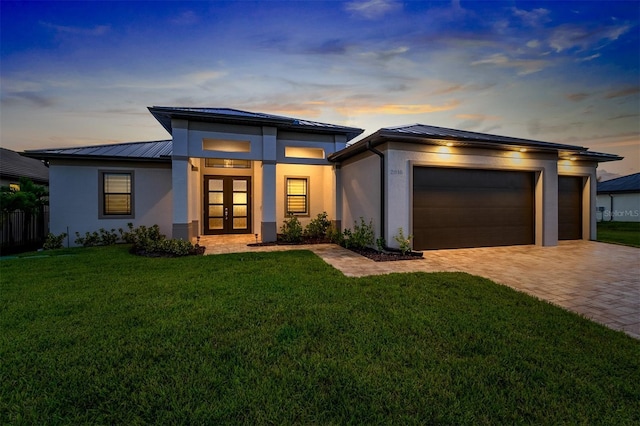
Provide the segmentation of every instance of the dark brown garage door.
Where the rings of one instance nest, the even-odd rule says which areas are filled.
[[[419,250],[432,249],[534,244],[534,172],[529,172],[442,168],[414,167],[413,207],[413,220],[414,248]]]
[[[559,176],[558,181],[558,240],[573,240],[582,238],[582,201],[583,177],[567,176]]]

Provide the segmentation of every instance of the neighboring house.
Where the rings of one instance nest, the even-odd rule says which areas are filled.
[[[636,173],[631,175],[621,177],[603,182],[599,182],[597,185],[598,220],[603,221],[640,222],[640,173]]]
[[[19,189],[19,179],[22,177],[30,178],[35,184],[48,186],[49,180],[49,169],[42,161],[31,158],[24,157],[17,152],[4,148],[0,148],[0,186],[9,186],[17,190]]]
[[[158,224],[163,232],[176,238],[192,239],[199,235],[243,233],[259,235],[262,241],[275,241],[279,226],[289,213],[298,216],[304,225],[324,210],[339,228],[351,227],[358,218],[372,219],[377,233],[392,247],[399,228],[415,236],[414,249],[424,249],[521,244],[556,245],[559,239],[595,239],[596,169],[598,162],[620,160],[618,156],[591,152],[582,147],[520,139],[418,125],[382,129],[349,147],[346,143],[362,133],[361,129],[229,109],[153,107],[148,110],[172,136],[172,140],[75,148],[32,150],[24,155],[50,161],[51,233],[81,232],[124,227],[129,221],[137,225]]]

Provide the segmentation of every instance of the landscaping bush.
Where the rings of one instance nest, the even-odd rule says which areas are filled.
[[[281,237],[284,242],[293,243],[298,243],[302,241],[303,233],[303,229],[301,224],[297,217],[293,215],[286,219],[285,219],[281,228]]]
[[[370,247],[374,244],[375,234],[372,220],[367,224],[361,216],[359,225],[355,220],[353,230],[345,229],[344,233],[344,247],[349,248],[363,249],[369,247]]]
[[[316,218],[310,221],[310,222],[306,227],[304,231],[304,236],[310,238],[314,239],[318,239],[325,238],[328,230],[332,223],[328,220],[328,216],[326,212],[323,212],[318,214]]]
[[[67,237],[67,233],[62,233],[57,236],[49,232],[43,245],[43,250],[51,250],[56,249],[63,248],[63,240]]]
[[[404,236],[403,229],[401,226],[398,230],[398,234],[394,236],[394,240],[399,244],[399,248],[401,252],[403,255],[411,251],[411,241],[414,235],[410,235],[406,237]]]
[[[84,246],[82,247],[102,246],[113,245],[117,243],[119,239],[118,233],[117,235],[114,228],[108,231],[102,227],[98,232],[95,231],[91,233],[90,232],[86,232],[84,237],[81,236],[79,232],[75,232],[76,238],[75,243]]]

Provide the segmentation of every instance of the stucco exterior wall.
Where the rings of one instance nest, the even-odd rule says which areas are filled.
[[[385,216],[385,238],[389,247],[397,246],[393,238],[401,227],[406,235],[412,233],[413,219],[413,168],[421,166],[503,170],[517,170],[535,172],[535,241],[536,245],[553,246],[558,244],[558,174],[583,176],[585,184],[583,192],[583,239],[595,239],[595,187],[595,163],[584,163],[558,160],[556,154],[495,150],[399,143],[392,142],[376,147],[385,155],[385,185],[386,189]],[[354,220],[361,216],[373,218],[376,231],[380,232],[378,206],[380,201],[379,158],[368,151],[348,160],[341,164],[343,201],[343,227],[350,227]]]
[[[597,220],[602,221],[631,222],[640,222],[640,193],[625,193],[621,194],[601,194],[597,195],[597,207],[603,207],[605,211],[597,213]]]
[[[376,234],[376,238],[380,236],[381,231],[380,220],[380,196],[381,192],[380,183],[380,160],[378,156],[372,153],[365,153],[355,158],[347,160],[341,165],[342,225],[343,229],[352,229],[354,222],[362,217],[367,223],[372,219]]]
[[[148,165],[137,163],[114,163],[104,162],[96,163],[86,162],[79,166],[77,162],[51,161],[50,168],[50,231],[56,235],[68,231],[71,246],[75,246],[76,232],[84,236],[85,232],[93,232],[103,228],[108,230],[121,228],[126,229],[129,222],[133,223],[136,227],[142,225],[149,226],[157,224],[164,235],[171,236],[172,230],[172,171],[169,164],[160,164]],[[134,171],[134,218],[120,219],[99,219],[99,170]]]
[[[286,196],[285,183],[286,177],[304,177],[309,179],[309,186],[308,190],[309,202],[309,216],[304,216],[297,215],[303,227],[305,226],[320,213],[326,211],[330,217],[333,206],[333,188],[331,185],[331,181],[327,181],[327,175],[332,173],[332,166],[288,164],[276,164],[276,212],[277,226],[279,230],[286,216],[285,205]],[[327,202],[330,198],[332,202]],[[328,219],[334,219],[332,216]]]

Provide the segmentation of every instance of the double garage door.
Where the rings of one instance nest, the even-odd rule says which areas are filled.
[[[492,170],[421,167],[414,167],[413,205],[413,222],[414,248],[418,250],[475,247],[518,245],[535,244],[535,172]],[[581,226],[581,199],[576,198],[581,192],[582,185],[581,178],[560,178],[559,185],[559,223],[560,239],[578,239]]]

